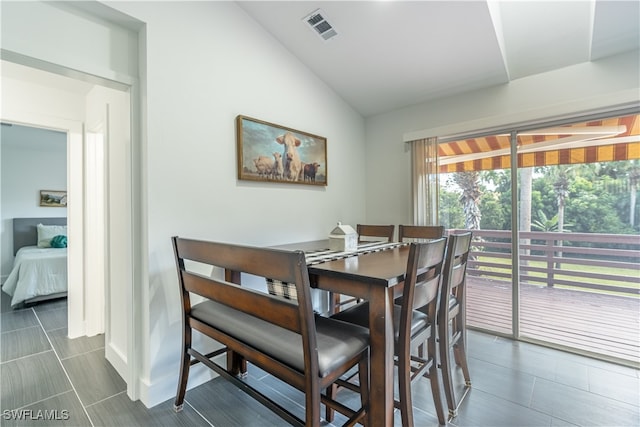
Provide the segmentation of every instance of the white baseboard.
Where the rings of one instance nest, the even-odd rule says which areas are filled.
[[[179,376],[179,366],[175,366],[175,372],[156,380],[151,383],[147,380],[140,379],[139,390],[140,401],[148,408],[155,406],[170,399],[172,400],[176,397],[176,392]],[[190,367],[188,386],[188,390],[198,386],[216,377],[216,373],[202,364],[198,364]]]
[[[74,339],[79,337],[86,336],[86,324],[84,320],[79,322],[68,322],[67,338]]]
[[[105,343],[105,357],[107,360],[114,368],[123,380],[126,382],[128,377],[128,370],[127,357],[110,343]]]

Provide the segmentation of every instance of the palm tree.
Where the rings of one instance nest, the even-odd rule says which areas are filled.
[[[564,214],[565,202],[569,195],[569,187],[573,171],[573,166],[559,165],[559,166],[551,168],[551,173],[553,181],[553,186],[558,206],[557,223],[557,231],[561,234],[564,230]],[[562,258],[562,250],[557,253],[558,258]],[[559,240],[557,245],[561,247],[563,245],[563,241]],[[556,263],[556,268],[560,267],[560,263]]]
[[[520,176],[520,214],[519,229],[526,232],[531,231],[532,220],[531,215],[532,193],[533,171],[533,167],[519,168]],[[525,246],[530,245],[531,241],[530,239],[521,239],[521,244]],[[521,250],[521,254],[526,256],[530,254],[530,250],[526,249]],[[528,264],[527,260],[521,260],[521,264],[524,265]]]
[[[573,166],[560,165],[550,170],[552,171],[554,194],[555,192],[558,208],[558,232],[563,232],[564,224],[564,215],[565,201],[569,195],[569,187]]]
[[[479,207],[480,197],[482,193],[480,189],[480,176],[478,171],[470,171],[468,172],[462,172],[454,174],[453,177],[454,182],[459,186],[462,191],[460,199],[463,205],[463,210],[465,218],[465,229],[480,229],[481,213]]]

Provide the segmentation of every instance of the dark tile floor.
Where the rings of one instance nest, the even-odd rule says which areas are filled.
[[[126,385],[104,358],[104,336],[66,339],[66,300],[58,300],[15,311],[9,308],[6,294],[2,294],[0,300],[1,313],[0,374],[0,425],[5,426],[257,426],[278,426],[286,423],[241,391],[219,378],[188,391],[183,412],[174,414],[171,400],[149,409],[139,402],[132,402],[126,395]],[[469,331],[469,359],[473,388],[461,405],[458,416],[449,424],[457,426],[640,426],[640,375],[638,370],[525,343],[516,342],[482,333]],[[293,412],[303,415],[303,395],[251,366],[248,381],[264,390]],[[413,386],[415,426],[437,426],[428,380],[421,380]],[[16,420],[10,410],[23,409],[17,413],[30,419]],[[344,390],[345,403],[358,397]],[[396,425],[402,425],[397,412]],[[462,384],[459,372],[457,381]]]

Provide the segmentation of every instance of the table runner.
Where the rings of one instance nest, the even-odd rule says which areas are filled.
[[[305,257],[307,266],[314,265],[322,263],[375,252],[392,249],[399,247],[408,245],[408,243],[398,242],[363,242],[358,244],[357,250],[353,251],[339,251],[328,249],[322,249],[305,252]],[[266,278],[267,286],[269,294],[283,297],[287,299],[297,300],[297,294],[295,285],[290,283],[284,282],[277,280]]]

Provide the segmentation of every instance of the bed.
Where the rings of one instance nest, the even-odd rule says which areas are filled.
[[[61,217],[57,218],[13,218],[13,238],[15,258],[13,268],[2,287],[3,291],[11,296],[11,307],[15,308],[50,299],[65,297],[67,293],[67,247],[42,247],[50,246],[53,239],[55,246],[61,246],[67,240],[55,236],[66,235],[67,218]]]

